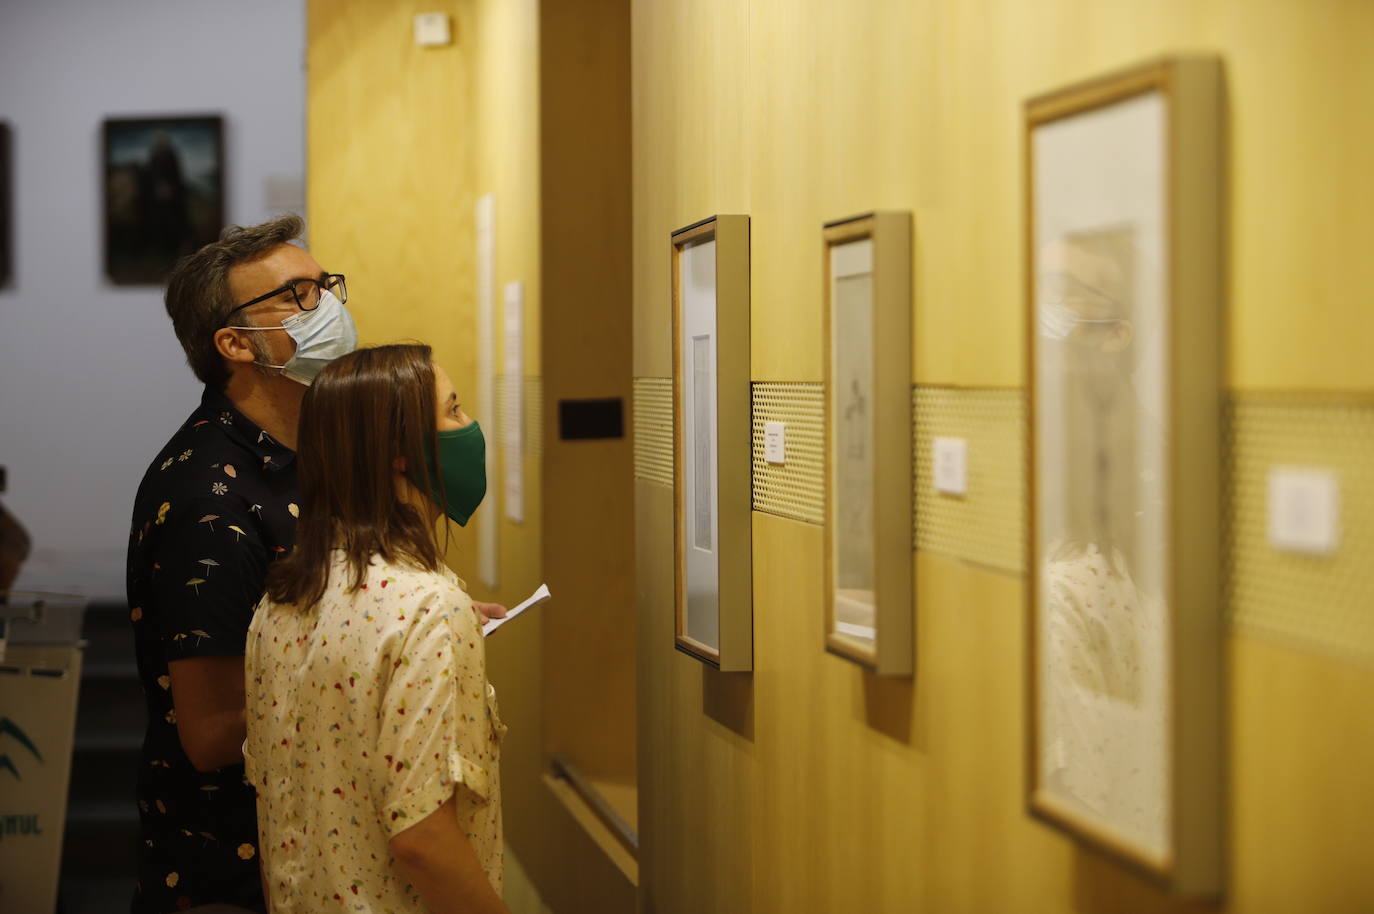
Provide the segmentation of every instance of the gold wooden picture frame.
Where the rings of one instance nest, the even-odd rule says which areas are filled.
[[[912,381],[911,215],[905,212],[873,212],[824,225],[823,339],[826,400],[825,457],[825,648],[879,674],[910,675],[914,667],[913,596],[911,385]]]
[[[672,279],[675,602],[675,648],[727,673],[753,670],[752,571],[752,471],[749,217],[742,215],[717,215],[671,233]]]
[[[1025,106],[1027,363],[1029,367],[1028,708],[1027,784],[1029,812],[1179,894],[1213,897],[1223,891],[1223,700],[1220,565],[1220,479],[1223,120],[1220,62],[1211,57],[1171,57],[1032,99]]]

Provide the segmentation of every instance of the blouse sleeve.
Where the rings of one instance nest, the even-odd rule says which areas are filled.
[[[468,629],[451,623],[455,614],[472,612],[469,602],[459,589],[442,585],[420,596],[412,609],[417,618],[391,661],[392,672],[379,706],[377,753],[373,766],[378,810],[388,837],[393,837],[428,816],[459,790],[471,795],[465,798],[479,806],[489,799],[489,776],[481,758],[461,748],[479,741],[462,738],[465,730],[488,727],[484,669],[481,686],[475,688],[461,662],[469,648],[463,633]]]

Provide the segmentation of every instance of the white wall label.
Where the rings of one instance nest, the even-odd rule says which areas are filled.
[[[766,461],[771,464],[785,464],[785,423],[780,421],[766,421],[764,425],[764,435],[765,457]]]
[[[523,284],[517,280],[505,285],[503,318],[505,397],[500,438],[504,455],[505,485],[505,516],[513,522],[523,522]]]
[[[1268,540],[1275,549],[1317,555],[1330,555],[1338,549],[1340,534],[1340,498],[1339,485],[1335,472],[1316,468],[1276,467],[1270,470],[1268,481]]]
[[[475,418],[489,428],[496,429],[496,361],[494,283],[495,271],[495,203],[493,195],[489,193],[479,198],[475,206],[477,309],[478,340],[476,358],[477,363],[478,391]],[[491,590],[499,585],[499,501],[493,497],[485,512],[476,515],[478,568],[480,579]],[[492,435],[486,441],[487,466],[499,466],[498,436]]]
[[[967,494],[967,438],[936,437],[933,442],[933,484],[937,492],[961,496]]]
[[[448,45],[452,42],[449,15],[442,12],[415,14],[413,22],[415,45],[423,47],[440,47]]]

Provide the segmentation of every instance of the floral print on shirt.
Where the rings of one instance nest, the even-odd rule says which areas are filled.
[[[294,543],[299,493],[294,453],[269,437],[217,390],[206,388],[200,404],[150,462],[137,493],[131,519],[127,571],[128,602],[136,659],[149,715],[135,791],[139,814],[137,886],[131,914],[160,914],[215,903],[230,904],[256,911],[265,910],[255,856],[245,856],[244,847],[254,848],[257,837],[254,791],[245,783],[242,765],[230,765],[212,772],[197,772],[182,748],[170,683],[170,664],[187,658],[241,656],[254,608],[261,598],[267,569]]]
[[[379,912],[424,910],[421,899],[396,868],[387,841],[425,818],[453,796],[459,821],[498,894],[502,886],[499,748],[504,731],[486,673],[481,621],[460,581],[450,572],[432,573],[374,558],[362,587],[351,593],[342,552],[336,551],[325,596],[315,607],[282,606],[263,599],[250,626],[246,657],[247,737],[244,754],[249,779],[258,791],[260,849],[276,914],[333,910]]]

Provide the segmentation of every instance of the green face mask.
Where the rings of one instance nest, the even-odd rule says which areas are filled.
[[[465,525],[485,496],[487,485],[485,469],[485,447],[484,436],[478,423],[474,421],[462,429],[438,431],[438,462],[437,474],[442,477],[447,496],[446,514],[460,525]],[[436,487],[434,497],[436,502],[441,501]]]

